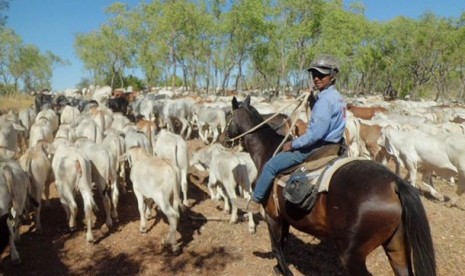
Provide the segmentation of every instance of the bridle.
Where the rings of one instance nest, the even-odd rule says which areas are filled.
[[[303,104],[301,103],[306,103],[308,98],[310,94],[309,93],[305,94],[300,95],[296,100],[291,103],[287,105],[277,112],[259,124],[255,126],[247,131],[234,137],[229,137],[229,128],[232,122],[235,110],[232,110],[225,128],[225,139],[226,143],[230,143],[234,147],[242,142],[242,138],[246,135],[254,132],[266,124],[272,119],[280,114],[280,112],[284,110],[288,107],[295,102],[299,102],[291,113],[292,114]],[[290,132],[286,134],[286,135],[281,143],[276,150],[273,157],[277,152],[282,146],[290,134]],[[293,128],[296,122],[298,117],[296,117],[293,121],[291,125],[291,130]]]
[[[233,120],[233,117],[235,110],[233,110],[232,109],[231,114],[228,118],[227,125],[226,123],[224,134],[225,132],[225,142],[231,145],[231,147],[234,147],[242,143],[242,136],[240,135],[237,136],[232,138],[229,137],[229,129],[231,124]]]

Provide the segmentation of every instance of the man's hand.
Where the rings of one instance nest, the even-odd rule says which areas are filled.
[[[287,142],[283,145],[282,150],[283,151],[291,151],[292,149],[292,144],[291,142]]]

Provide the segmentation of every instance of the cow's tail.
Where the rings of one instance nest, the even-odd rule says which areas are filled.
[[[183,208],[183,205],[181,204],[180,189],[180,174],[179,170],[176,166],[172,166],[173,170],[174,184],[172,188],[173,196],[173,205],[174,209],[178,211],[181,210],[182,212]]]
[[[173,204],[175,209],[178,210],[183,210],[183,206],[181,203],[181,197],[180,193],[181,189],[181,174],[177,158],[178,154],[178,148],[176,145],[174,153],[174,161],[173,168],[174,172],[175,182],[173,186]]]
[[[404,233],[406,238],[407,248],[410,247],[415,275],[436,275],[436,265],[434,248],[429,224],[427,218],[426,213],[417,191],[410,185],[404,181],[400,180],[397,183],[397,192],[401,202],[403,211],[402,221],[404,225]]]
[[[32,159],[31,152],[28,151],[25,155],[24,166],[23,170],[27,173],[29,181],[29,184],[27,190],[28,203],[32,205],[35,208],[39,207],[40,203],[39,202],[40,198],[36,199],[33,192],[34,189],[38,189],[35,187],[35,183],[32,170]]]
[[[14,194],[13,196],[13,174],[10,167],[9,166],[5,166],[3,170],[3,175],[5,179],[8,192],[9,193],[11,198],[13,198]]]
[[[89,165],[84,158],[79,158],[75,160],[75,168],[77,175],[75,185],[75,189],[81,192],[82,196],[87,198],[89,201],[94,212],[98,212],[100,210],[99,209],[92,195],[91,176],[90,168],[86,167]],[[89,194],[83,194],[84,191],[80,191],[80,190],[79,182],[83,180],[83,178],[85,182],[89,184]]]

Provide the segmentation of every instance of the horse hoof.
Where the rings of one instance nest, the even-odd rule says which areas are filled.
[[[274,271],[275,275],[282,275],[289,276],[293,276],[293,273],[288,269],[284,274],[283,272],[279,265],[275,265],[274,267]]]

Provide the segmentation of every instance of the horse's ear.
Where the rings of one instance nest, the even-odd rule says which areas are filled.
[[[250,106],[250,102],[251,98],[250,95],[247,95],[246,100],[245,98],[244,103],[248,106]]]
[[[239,106],[239,104],[235,96],[234,96],[232,100],[232,109],[234,110],[238,108]]]

